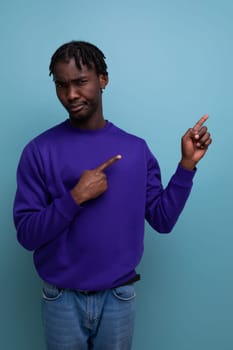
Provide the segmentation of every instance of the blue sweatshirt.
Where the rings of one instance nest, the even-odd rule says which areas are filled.
[[[135,269],[142,256],[145,218],[154,229],[161,233],[171,232],[185,204],[190,192],[195,171],[186,170],[179,166],[165,189],[162,186],[159,166],[157,161],[150,151],[145,141],[120,129],[108,121],[104,128],[92,131],[73,128],[68,119],[66,121],[48,130],[35,138],[25,147],[20,160],[17,173],[17,190],[14,205],[14,217],[18,240],[26,249],[34,251],[34,262],[38,273],[42,279],[61,288],[71,288],[85,290],[100,290],[117,286],[128,281],[136,275]],[[123,157],[105,171],[108,181],[108,190],[98,198],[91,200],[80,206],[73,200],[70,191],[76,185],[84,170],[93,169],[119,153]]]

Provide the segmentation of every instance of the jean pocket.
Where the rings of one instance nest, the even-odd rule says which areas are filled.
[[[42,291],[42,296],[44,300],[50,301],[54,301],[58,299],[62,296],[63,292],[63,290],[58,288],[55,286],[51,285],[45,282]]]
[[[120,286],[112,289],[112,292],[115,297],[120,300],[125,301],[129,301],[135,298],[136,296],[136,294],[134,284],[130,284],[128,285]]]

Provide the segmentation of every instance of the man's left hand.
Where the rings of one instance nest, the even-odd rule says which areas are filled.
[[[206,153],[208,148],[212,141],[210,133],[208,131],[207,127],[203,125],[208,118],[208,115],[206,114],[195,124],[193,128],[188,129],[182,138],[182,158],[180,164],[183,167],[190,170],[194,169],[196,165],[199,161]]]

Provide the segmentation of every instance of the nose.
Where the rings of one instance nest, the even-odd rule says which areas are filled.
[[[66,95],[67,95],[67,99],[68,101],[72,101],[79,98],[80,97],[79,92],[77,88],[77,87],[71,85],[67,88]]]

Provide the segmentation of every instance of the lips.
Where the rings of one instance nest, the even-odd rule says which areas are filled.
[[[84,103],[80,103],[78,104],[73,104],[68,106],[68,110],[73,113],[81,111],[85,106],[85,105]]]

